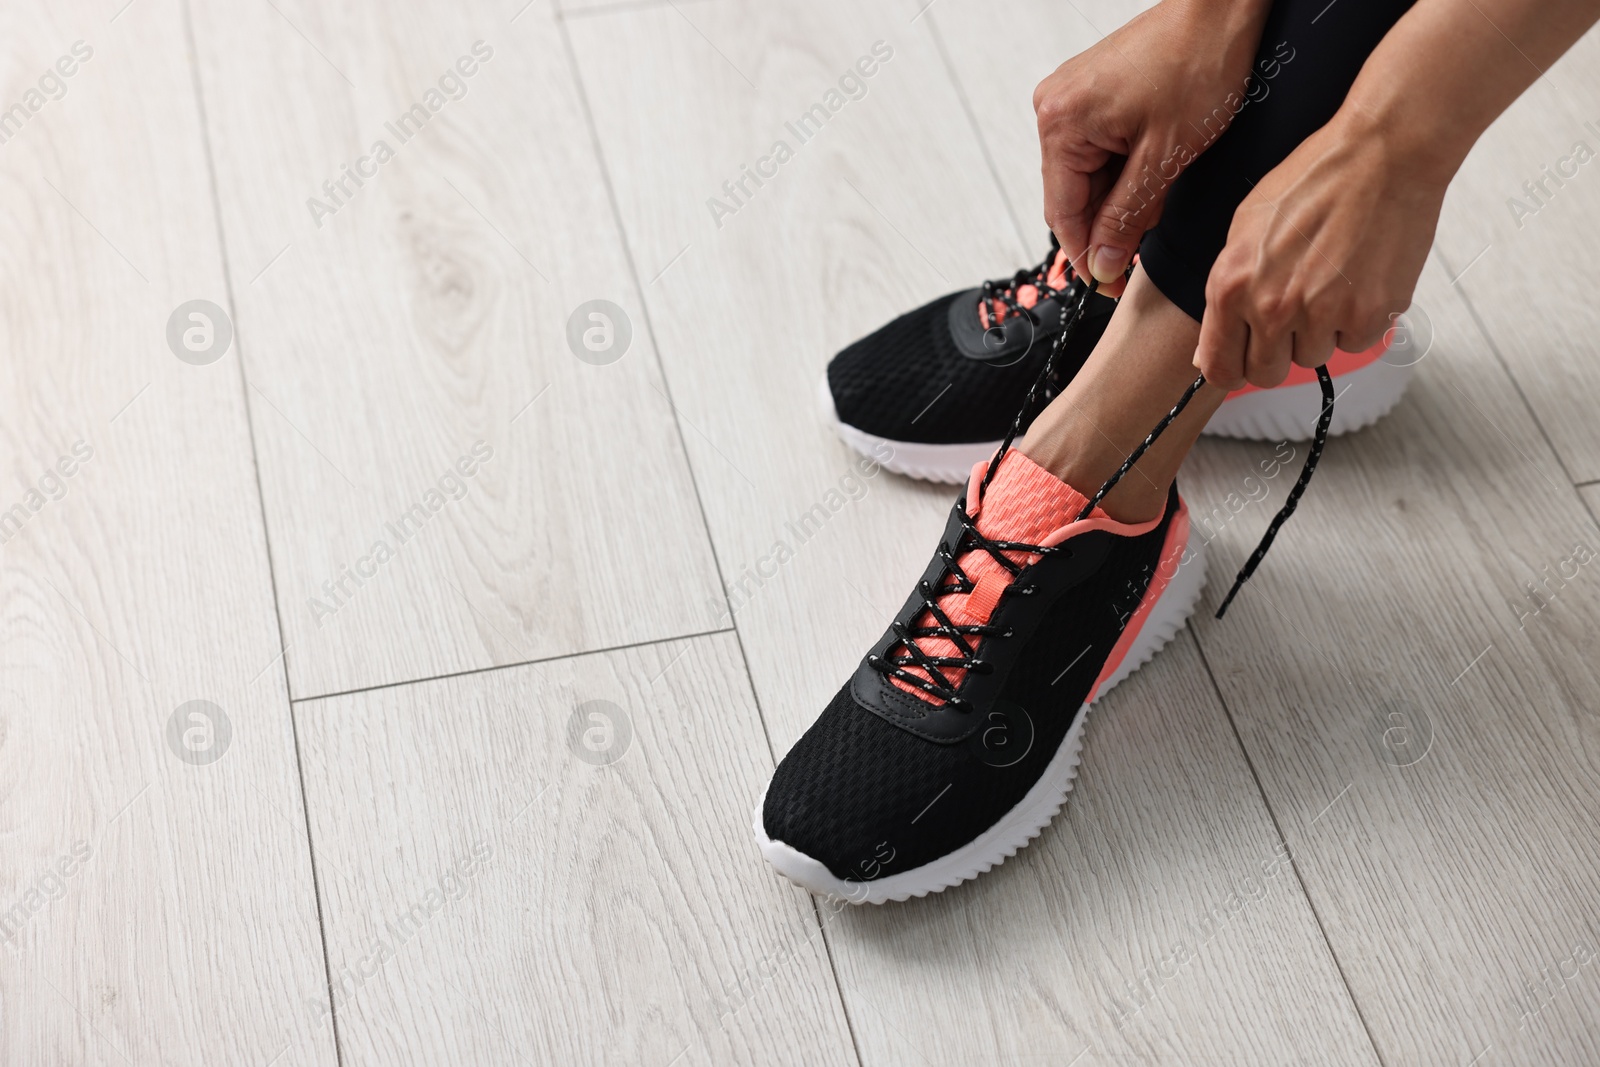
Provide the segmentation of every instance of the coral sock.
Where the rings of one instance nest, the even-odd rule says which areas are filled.
[[[1039,544],[1076,519],[1088,498],[1013,448],[1002,457],[1001,464],[977,508],[976,525],[979,532],[991,540]],[[952,593],[939,597],[939,606],[955,625],[979,625],[987,622],[1004,590],[1011,584],[1014,576],[984,549],[970,549],[957,558],[957,563],[975,585],[971,593]],[[918,648],[931,657],[958,656],[960,649],[949,638],[933,636],[917,639]],[[1038,560],[1039,555],[1015,550],[1005,552],[1006,557],[1022,567]],[[980,464],[974,469],[969,490],[969,511],[986,465]],[[947,666],[940,671],[951,684],[959,685],[965,671]],[[928,628],[937,624],[930,612],[923,612],[914,625]],[[917,687],[898,678],[891,681],[904,691],[924,695]],[[921,667],[908,667],[909,673],[929,677]],[[967,634],[968,644],[976,644],[980,637]],[[1092,515],[1104,517],[1098,508]]]

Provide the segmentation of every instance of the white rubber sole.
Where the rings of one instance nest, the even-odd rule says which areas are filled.
[[[780,874],[807,890],[857,904],[895,902],[942,891],[997,867],[1038,836],[1064,805],[1076,777],[1082,749],[1082,735],[1092,701],[1082,706],[1064,741],[1038,781],[1018,803],[988,830],[956,851],[920,867],[870,882],[840,880],[822,863],[787,844],[767,837],[762,821],[765,789],[754,810],[754,829],[762,855]],[[1206,582],[1204,546],[1191,540],[1193,556],[1178,568],[1150,611],[1121,663],[1095,693],[1096,700],[1149,660],[1172,639],[1192,613]]]
[[[965,483],[975,463],[990,458],[1000,442],[953,444],[928,444],[895,441],[870,434],[839,420],[825,374],[819,385],[818,400],[826,419],[843,441],[858,453],[877,459],[885,469],[914,478],[942,483]]]
[[[1224,401],[1202,432],[1211,435],[1270,441],[1300,441],[1312,438],[1323,401],[1316,381],[1235,395]],[[956,444],[929,444],[896,441],[872,435],[840,421],[825,376],[819,388],[819,401],[826,419],[853,450],[878,459],[885,469],[918,479],[964,485],[975,463],[989,459],[1000,441]],[[1336,402],[1329,435],[1335,436],[1363,428],[1388,413],[1401,400],[1414,372],[1414,366],[1394,366],[1381,359],[1334,379]]]
[[[1315,381],[1236,395],[1226,399],[1209,421],[1203,432],[1212,435],[1271,441],[1300,441],[1312,439],[1323,404],[1319,384]],[[1388,414],[1400,400],[1414,375],[1414,365],[1397,366],[1380,359],[1333,379],[1336,400],[1329,430],[1330,437],[1358,430]]]

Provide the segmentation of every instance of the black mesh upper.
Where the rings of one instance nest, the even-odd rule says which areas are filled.
[[[1166,521],[1137,539],[1099,533],[1113,541],[1106,557],[1093,574],[1057,600],[1036,630],[1009,639],[1021,643],[1000,697],[1027,710],[1034,726],[1034,743],[1024,760],[1004,768],[989,765],[969,744],[941,744],[923,739],[858,705],[846,684],[779,765],[767,792],[763,813],[765,832],[826,865],[838,878],[865,881],[922,866],[973,840],[1019,802],[1055,755],[1088,692],[1147,587],[1168,529]],[[1017,581],[1027,582],[1031,567]]]
[[[1003,437],[1048,354],[1049,344],[1037,343],[1017,364],[1001,367],[963,355],[951,338],[948,319],[950,303],[962,294],[951,293],[902,316],[842,350],[827,367],[828,385],[840,420],[865,432],[894,441],[939,444],[991,442]],[[1058,362],[1057,375],[1063,383],[1076,373],[1105,329],[1112,301],[1092,296],[1090,313],[1084,316],[1068,350]]]

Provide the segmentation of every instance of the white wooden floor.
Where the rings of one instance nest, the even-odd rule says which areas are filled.
[[[1069,809],[1035,844],[992,875],[929,900],[842,912],[774,878],[754,848],[748,816],[768,774],[883,625],[924,563],[953,492],[857,471],[816,413],[812,392],[829,354],[900,310],[1036,259],[1044,237],[1029,93],[1043,74],[1137,10],[1137,3],[677,0],[404,0],[17,0],[0,17],[0,704],[0,1064],[1448,1064],[1600,1064],[1600,359],[1600,170],[1584,166],[1528,214],[1507,203],[1581,142],[1600,148],[1600,34],[1584,40],[1489,133],[1456,183],[1417,299],[1433,332],[1408,399],[1377,428],[1331,444],[1299,514],[1225,623],[1202,611],[1172,647],[1104,702]],[[1270,445],[1202,442],[1184,481],[1197,512],[1223,507]],[[1216,528],[1208,608],[1272,514],[1270,502]],[[876,52],[822,131],[802,143],[788,127]],[[819,501],[832,516],[774,575],[759,561]],[[782,140],[786,160],[735,204],[724,191]],[[614,304],[609,350],[580,343],[594,300]]]

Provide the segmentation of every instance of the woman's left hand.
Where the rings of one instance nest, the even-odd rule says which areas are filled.
[[[1225,247],[1211,270],[1195,364],[1215,385],[1234,390],[1248,383],[1266,389],[1284,381],[1292,363],[1311,368],[1325,363],[1335,348],[1359,353],[1378,343],[1396,315],[1406,310],[1430,248],[1449,176],[1430,173],[1426,162],[1410,159],[1363,119],[1342,113],[1310,137],[1261,181],[1235,212]]]

